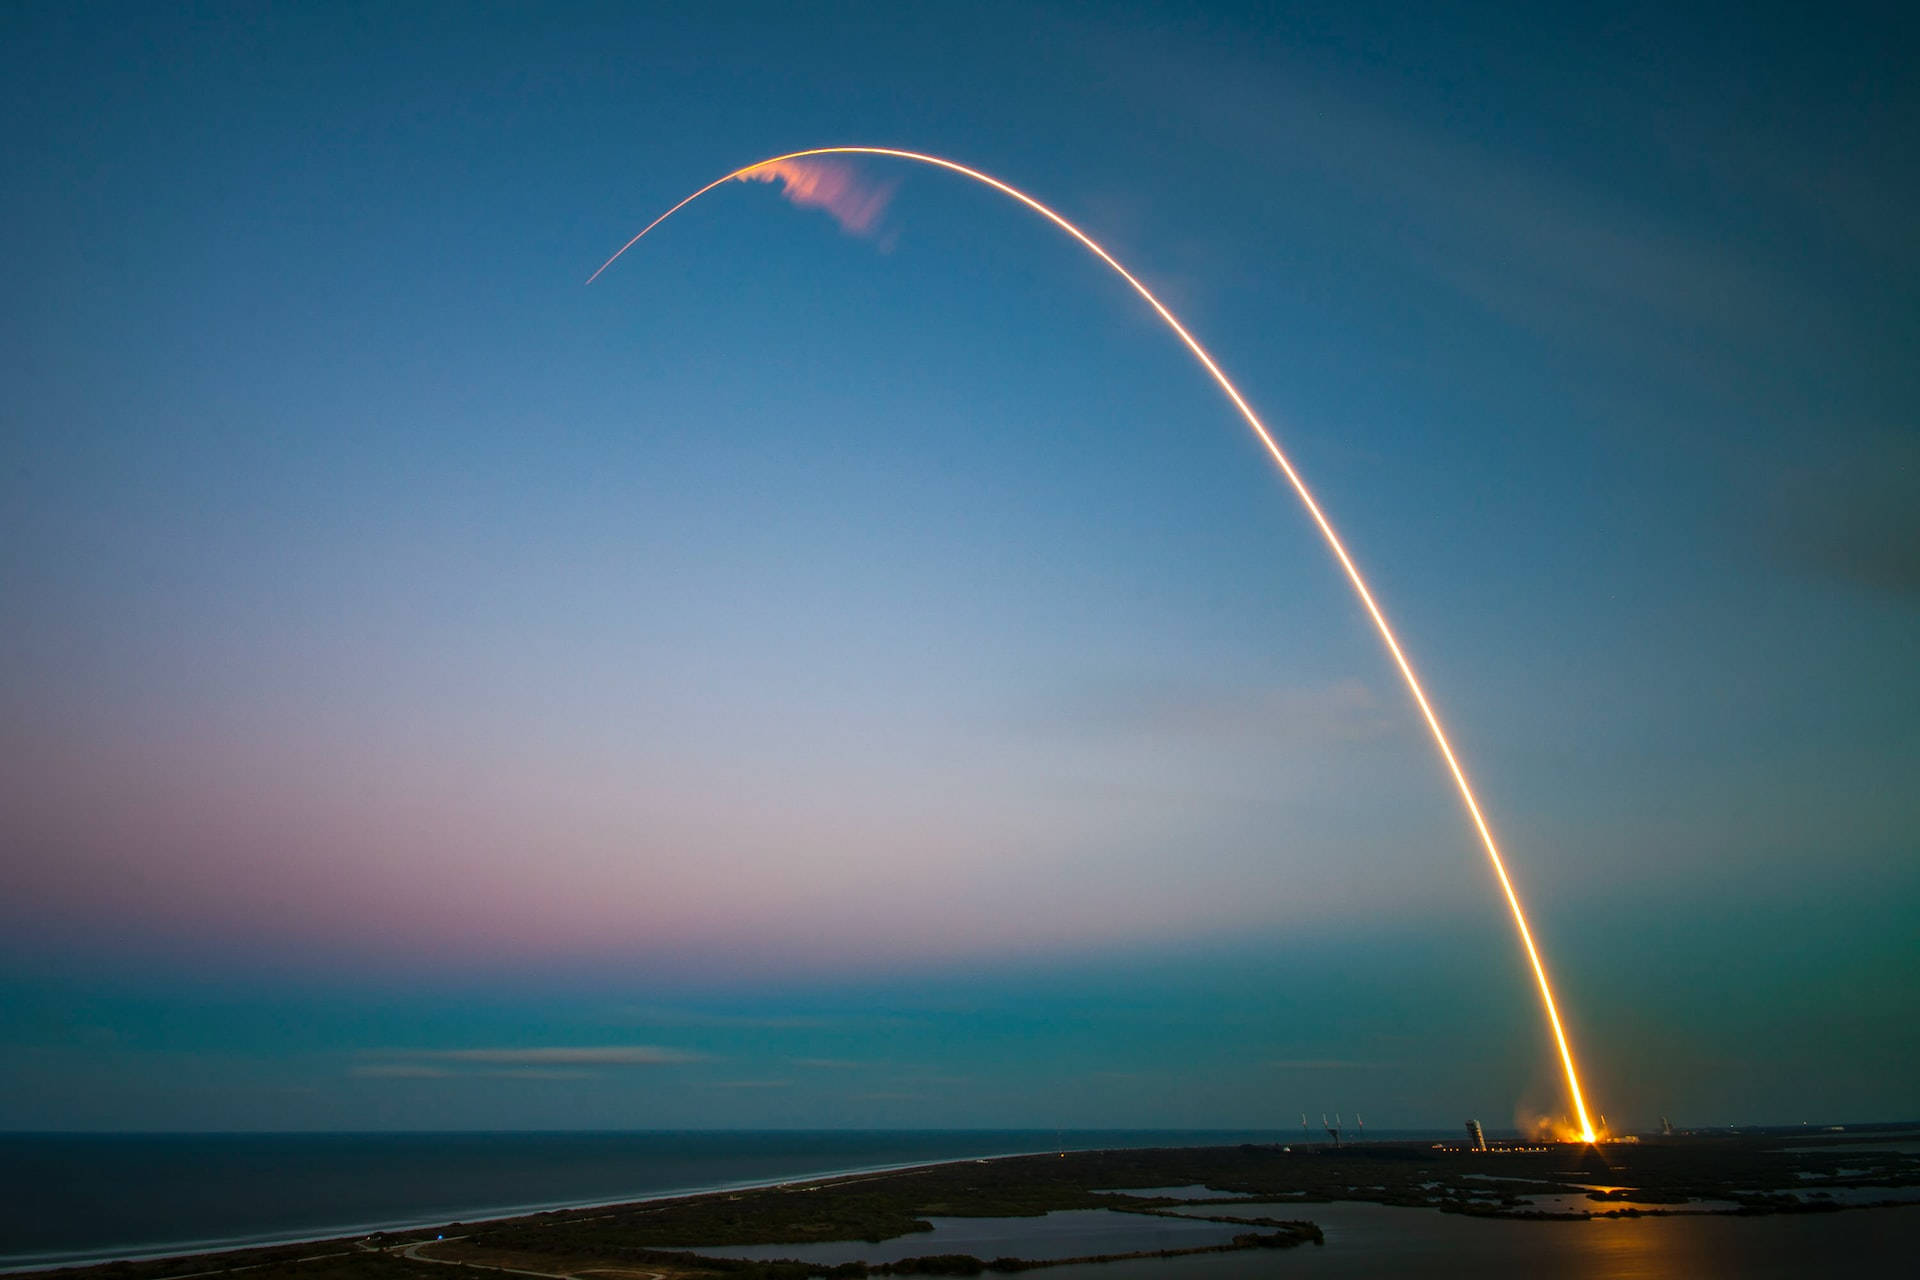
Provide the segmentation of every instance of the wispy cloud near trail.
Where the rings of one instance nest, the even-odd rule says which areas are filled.
[[[454,1062],[517,1065],[578,1064],[611,1065],[663,1065],[702,1061],[703,1056],[676,1049],[645,1045],[592,1046],[511,1048],[484,1048],[419,1052],[408,1056]]]
[[[431,1079],[444,1078],[454,1073],[444,1068],[418,1063],[398,1063],[380,1062],[357,1064],[349,1068],[348,1075],[364,1078],[389,1079]]]
[[[445,1072],[435,1064],[450,1064],[537,1068],[591,1066],[653,1066],[705,1062],[706,1056],[673,1048],[649,1045],[601,1045],[591,1046],[480,1048],[445,1050],[369,1050],[365,1056],[383,1060],[366,1066],[360,1074],[401,1075],[424,1075]]]
[[[1371,1068],[1382,1064],[1366,1061],[1339,1059],[1283,1059],[1270,1061],[1268,1065],[1277,1069],[1303,1071],[1342,1070],[1357,1070]]]
[[[810,158],[795,160],[782,160],[761,165],[737,175],[741,181],[780,182],[783,196],[796,206],[825,209],[849,234],[868,236],[877,234],[881,218],[896,189],[898,182],[873,183],[862,177],[853,164],[835,159]]]

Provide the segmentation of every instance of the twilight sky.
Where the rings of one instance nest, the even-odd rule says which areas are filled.
[[[816,172],[802,208],[761,183],[716,190],[584,289],[604,256],[694,187],[770,153],[847,142],[941,152],[1031,190],[1100,237],[1179,311],[1263,411],[1373,578],[1480,787],[1559,984],[1596,1107],[1624,1124],[1908,1118],[1920,1110],[1920,361],[1916,20],[1889,7],[1434,7],[1344,3],[1317,5],[350,5],[10,6],[0,20],[0,599],[0,1129],[1258,1125],[1338,1107],[1384,1129],[1562,1110],[1550,1049],[1493,883],[1405,693],[1305,516],[1210,384],[1124,286],[1033,215],[955,176],[874,159]]]

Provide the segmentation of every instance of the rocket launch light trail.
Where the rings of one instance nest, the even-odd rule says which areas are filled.
[[[1272,434],[1205,348],[1150,289],[1085,232],[1044,203],[998,179],[948,159],[899,149],[863,146],[834,146],[786,153],[735,170],[693,192],[644,227],[586,280],[589,285],[648,233],[693,201],[731,180],[750,179],[809,157],[840,155],[871,155],[907,160],[954,172],[994,189],[1042,216],[1075,240],[1122,278],[1154,311],[1190,351],[1237,410],[1304,505],[1373,622],[1413,698],[1448,769],[1510,909],[1558,1049],[1582,1142],[1596,1142],[1572,1053],[1543,962],[1492,831],[1446,733],[1411,664],[1375,597],[1327,516]]]

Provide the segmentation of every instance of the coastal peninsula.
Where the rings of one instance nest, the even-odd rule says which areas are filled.
[[[505,1219],[180,1258],[116,1262],[31,1274],[68,1280],[186,1280],[233,1275],[266,1280],[448,1280],[447,1269],[590,1280],[729,1278],[733,1280],[806,1280],[811,1277],[996,1273],[1323,1246],[1315,1214],[1349,1202],[1473,1217],[1553,1223],[1538,1230],[1576,1231],[1598,1219],[1822,1214],[1911,1206],[1920,1196],[1920,1161],[1868,1133],[1797,1140],[1770,1135],[1692,1136],[1609,1145],[1511,1144],[1483,1151],[1436,1143],[1288,1144],[1070,1152],[955,1162],[620,1205],[553,1211]],[[1007,1238],[1039,1242],[1036,1221],[1072,1223],[1074,1253],[1057,1236],[1034,1250],[979,1254],[942,1247],[942,1242],[1003,1221],[1027,1228]]]

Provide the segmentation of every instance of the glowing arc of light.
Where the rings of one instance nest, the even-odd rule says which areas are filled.
[[[1195,357],[1241,415],[1310,514],[1374,624],[1410,692],[1451,775],[1509,907],[1538,988],[1556,1044],[1584,1143],[1595,1140],[1574,1060],[1543,961],[1492,831],[1447,735],[1410,662],[1375,597],[1327,516],[1273,435],[1203,345],[1142,281],[1079,227],[1041,201],[992,176],[942,157],[899,149],[863,146],[835,146],[798,151],[764,159],[733,171],[693,192],[641,229],[586,280],[589,285],[650,232],[687,205],[727,182],[783,162],[828,155],[873,155],[907,160],[951,171],[992,188],[1026,206],[1065,232],[1115,272],[1151,307]]]

